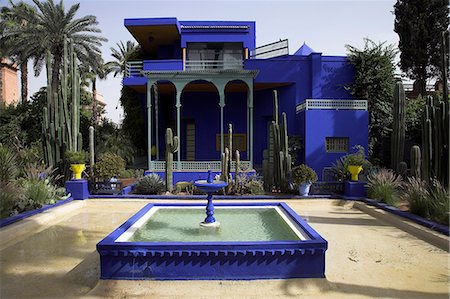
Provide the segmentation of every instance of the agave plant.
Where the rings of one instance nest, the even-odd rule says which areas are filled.
[[[0,181],[6,183],[12,181],[16,178],[19,173],[19,168],[17,163],[16,156],[10,149],[5,146],[1,144],[0,145]]]
[[[369,197],[386,203],[390,205],[394,205],[398,202],[399,196],[399,192],[403,185],[403,182],[401,176],[395,174],[392,170],[388,169],[380,169],[379,171],[371,173],[368,177],[368,193]]]
[[[135,188],[132,193],[141,194],[147,194],[151,195],[160,194],[165,190],[165,184],[160,177],[156,174],[152,173],[153,174],[148,175],[143,178],[137,183]]]

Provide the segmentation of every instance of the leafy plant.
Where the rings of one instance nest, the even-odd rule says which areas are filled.
[[[119,175],[119,178],[134,178],[135,176],[135,170],[131,169],[127,169],[123,170]]]
[[[94,173],[95,177],[101,179],[105,180],[114,177],[119,177],[121,173],[125,171],[125,162],[123,158],[116,154],[112,153],[105,153],[100,156],[94,167]]]
[[[23,192],[22,188],[14,182],[0,182],[0,218],[5,218],[10,216],[14,214],[14,209],[19,201],[20,203],[24,199]]]
[[[399,196],[399,192],[403,184],[401,176],[395,174],[392,170],[388,169],[381,169],[377,172],[372,172],[368,177],[368,196],[373,199],[384,202],[390,205],[395,205],[398,201]]]
[[[161,178],[156,174],[152,173],[152,174],[146,176],[139,181],[136,185],[134,191],[133,189],[133,193],[140,194],[147,194],[151,195],[160,194],[165,190],[165,185]]]
[[[311,183],[317,181],[317,174],[313,169],[308,166],[304,164],[300,164],[302,165],[297,166],[292,169],[292,181],[295,185],[299,185],[303,183],[307,182]]]
[[[396,50],[394,45],[382,43],[378,43],[366,38],[364,41],[364,49],[359,49],[350,45],[346,45],[348,53],[348,57],[355,70],[355,77],[348,89],[357,98],[368,100],[369,122],[369,139],[368,150],[370,158],[375,158],[383,160],[381,141],[390,134],[392,118],[392,97],[395,81],[394,79]]]
[[[10,149],[5,146],[1,144],[0,145],[0,181],[6,183],[11,181],[15,179],[19,173],[19,168],[17,164],[16,156]]]
[[[347,155],[345,159],[346,159],[346,163],[347,165],[362,166],[366,164],[365,154],[364,147],[360,146],[361,145],[357,145],[353,148],[357,150],[356,151],[355,153]]]
[[[65,154],[66,160],[71,164],[85,164],[87,160],[88,155],[86,151],[66,151]]]

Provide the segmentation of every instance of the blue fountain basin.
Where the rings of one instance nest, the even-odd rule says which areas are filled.
[[[196,204],[148,204],[118,228],[96,245],[100,255],[101,279],[146,279],[169,280],[192,279],[261,279],[318,277],[325,277],[325,253],[327,249],[327,242],[315,230],[284,203],[218,203],[216,207],[216,215],[222,224],[219,230],[200,228],[198,223],[202,220],[201,216],[195,218],[196,213],[203,215],[204,205]],[[180,215],[188,215],[179,221]]]
[[[194,182],[194,185],[202,191],[208,193],[213,193],[227,186],[228,185],[227,183],[223,181],[215,180],[211,183],[209,183],[205,180],[199,180]]]

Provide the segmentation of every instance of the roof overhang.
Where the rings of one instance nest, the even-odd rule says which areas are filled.
[[[172,45],[181,38],[180,33],[181,29],[178,20],[175,18],[139,18],[135,19],[124,19],[124,25],[146,52],[152,53],[156,53],[157,47],[163,45]]]

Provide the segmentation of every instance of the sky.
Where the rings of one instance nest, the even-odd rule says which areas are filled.
[[[80,0],[76,1],[64,0],[65,9],[76,3],[80,3],[77,18],[87,15],[95,15],[99,23],[98,27],[102,30],[101,35],[109,39],[102,47],[102,55],[105,62],[112,60],[110,47],[117,48],[116,43],[120,41],[134,40],[123,24],[125,18],[175,17],[179,20],[223,20],[256,21],[256,47],[282,39],[288,39],[290,55],[292,54],[305,42],[313,49],[326,55],[346,55],[346,44],[362,48],[366,37],[376,42],[398,45],[398,35],[393,31],[394,23],[393,7],[395,0],[385,0],[369,1],[365,0],[341,1],[334,0],[322,1],[268,1],[219,1],[215,0],[205,1],[155,1],[147,0],[135,1],[113,0]],[[97,82],[98,92],[104,95],[106,104],[106,117],[117,123],[123,118],[123,111],[119,103],[121,84],[121,78],[110,75],[106,80]],[[47,83],[44,74],[35,79],[30,72],[29,81],[29,94],[32,94]],[[7,0],[0,0],[2,6],[6,4]]]

